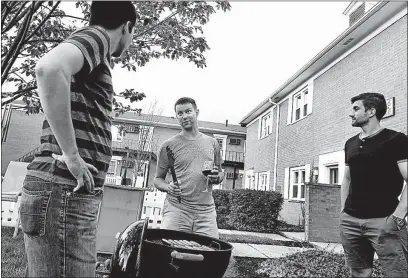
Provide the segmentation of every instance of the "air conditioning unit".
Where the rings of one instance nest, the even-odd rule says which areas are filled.
[[[241,140],[239,139],[231,138],[229,142],[230,145],[240,145],[241,144]]]

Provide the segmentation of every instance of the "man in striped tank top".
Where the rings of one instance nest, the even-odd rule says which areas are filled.
[[[111,56],[118,57],[131,45],[136,19],[136,11],[131,1],[103,1],[91,3],[90,26],[76,30],[62,43],[41,58],[36,66],[36,75],[39,94],[46,120],[43,124],[40,149],[35,158],[29,165],[23,187],[20,215],[28,262],[28,277],[94,277],[96,258],[96,232],[98,208],[102,198],[102,187],[112,154],[111,145],[111,125],[110,114],[112,110],[113,90],[110,70]]]

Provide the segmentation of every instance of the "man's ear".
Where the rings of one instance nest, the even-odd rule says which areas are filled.
[[[370,118],[373,117],[375,117],[376,113],[376,109],[375,108],[371,108],[370,110],[369,108],[369,114],[368,114]]]
[[[199,113],[199,109],[196,109],[197,116],[198,118]]]

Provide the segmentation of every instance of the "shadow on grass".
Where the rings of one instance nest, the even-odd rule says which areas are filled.
[[[23,234],[20,230],[16,238],[12,238],[14,230],[13,228],[5,227],[1,227],[1,260],[2,264],[1,271],[1,277],[24,277],[26,269],[27,261],[24,247],[24,243]]]

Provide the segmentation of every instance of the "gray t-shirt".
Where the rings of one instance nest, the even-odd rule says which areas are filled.
[[[211,192],[203,192],[207,183],[207,179],[202,173],[204,161],[214,161],[214,164],[220,166],[222,162],[219,145],[216,139],[207,135],[200,133],[199,137],[193,140],[185,138],[182,134],[178,134],[164,142],[159,150],[158,161],[158,166],[169,172],[169,163],[166,148],[168,145],[174,154],[175,161],[174,166],[177,178],[180,182],[180,188],[182,192],[181,197],[181,203],[174,197],[167,194],[167,199],[172,205],[192,212],[195,211],[208,212],[214,210],[214,201]],[[170,175],[165,179],[171,181]]]

